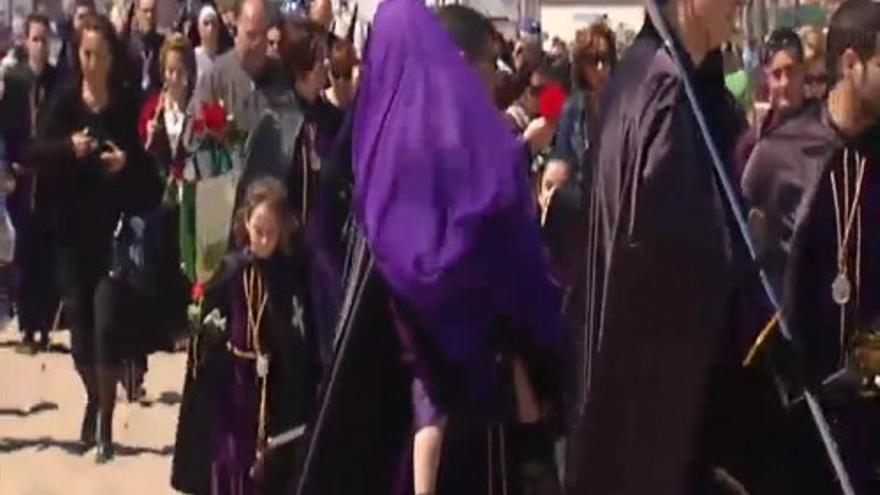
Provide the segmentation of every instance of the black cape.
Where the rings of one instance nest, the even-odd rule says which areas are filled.
[[[781,296],[786,266],[796,225],[806,216],[809,199],[815,195],[820,177],[826,174],[826,168],[843,143],[825,122],[823,105],[813,104],[806,107],[768,134],[756,145],[743,173],[742,182],[742,193],[749,212],[750,229],[758,248],[760,260],[770,276],[774,288]]]
[[[350,493],[369,495],[412,495],[413,385],[413,363],[409,362],[395,326],[397,318],[391,304],[393,297],[375,267],[363,237],[354,233],[353,247],[346,277],[346,291],[340,314],[335,359],[326,381],[317,416],[311,430],[311,440],[298,491],[300,495],[342,495]],[[450,407],[439,468],[437,495],[488,493],[500,493],[505,483],[511,493],[529,493],[523,486],[547,473],[546,456],[552,456],[552,445],[546,442],[546,432],[538,428],[517,428],[496,423],[487,427],[485,420],[475,418],[459,404]],[[431,362],[431,379],[442,383],[437,386],[447,391],[455,379],[448,368],[434,368],[439,363]],[[492,372],[504,373],[507,367],[505,358]],[[535,379],[538,394],[545,390],[540,379]]]

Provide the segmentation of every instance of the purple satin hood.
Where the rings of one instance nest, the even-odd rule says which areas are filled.
[[[356,212],[380,271],[396,296],[405,302],[449,362],[471,365],[486,348],[489,327],[500,318],[527,332],[531,343],[562,354],[565,343],[559,317],[559,291],[551,282],[543,251],[525,165],[525,152],[493,104],[477,71],[467,63],[435,15],[418,0],[387,0],[380,4],[369,39],[357,102],[353,141]]]

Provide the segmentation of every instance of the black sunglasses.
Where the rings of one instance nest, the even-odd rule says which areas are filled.
[[[606,67],[610,66],[614,63],[612,56],[606,53],[591,53],[584,56],[583,60],[586,65],[591,65],[595,66],[601,64]]]

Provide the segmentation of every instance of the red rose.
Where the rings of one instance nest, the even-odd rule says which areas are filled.
[[[183,175],[184,165],[181,163],[173,163],[170,167],[170,174],[172,178],[176,181],[180,181],[183,179]]]
[[[210,103],[205,103],[202,108],[202,116],[208,131],[217,135],[222,134],[226,126],[227,116],[225,109],[221,104],[214,102]]]
[[[204,120],[199,118],[200,119],[195,119],[193,122],[193,132],[196,134],[200,134],[204,133],[206,127],[205,122]]]
[[[558,120],[562,113],[565,102],[567,96],[565,91],[559,85],[550,83],[545,88],[539,96],[539,114],[546,119],[550,121],[554,121]]]
[[[202,282],[197,282],[192,286],[191,293],[191,299],[197,302],[201,301],[204,297],[204,286]]]

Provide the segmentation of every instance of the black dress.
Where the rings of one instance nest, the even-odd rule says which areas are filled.
[[[63,300],[71,324],[73,356],[78,365],[104,364],[113,365],[117,359],[110,350],[96,351],[95,323],[96,315],[95,293],[98,283],[109,271],[113,248],[113,236],[121,214],[148,211],[156,206],[161,198],[162,184],[139,144],[136,127],[138,106],[122,90],[112,90],[108,105],[98,113],[92,112],[83,104],[81,82],[76,81],[61,88],[51,101],[47,111],[41,115],[36,142],[30,147],[26,163],[38,168],[42,182],[46,222],[56,244],[55,258]],[[99,143],[111,141],[126,153],[126,165],[119,173],[109,174],[96,151],[81,161],[74,156],[70,136],[86,127]]]

